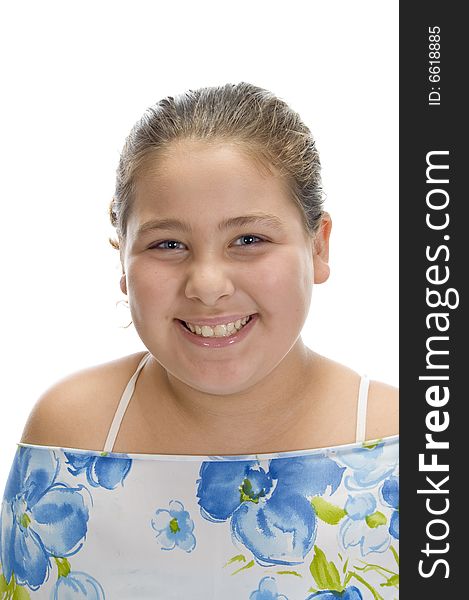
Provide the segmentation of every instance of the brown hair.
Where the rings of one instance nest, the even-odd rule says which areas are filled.
[[[109,208],[111,223],[116,229],[119,241],[108,239],[114,248],[121,249],[120,241],[125,242],[127,223],[131,208],[137,178],[150,159],[176,141],[186,139],[236,143],[265,166],[273,165],[285,179],[294,201],[300,210],[305,230],[312,236],[317,230],[321,221],[323,198],[320,171],[320,160],[312,134],[299,115],[282,100],[269,91],[245,82],[214,87],[204,87],[186,92],[175,97],[168,96],[147,109],[131,130],[121,153],[116,175],[115,192]]]

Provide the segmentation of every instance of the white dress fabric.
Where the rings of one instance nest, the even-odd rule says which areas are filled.
[[[253,455],[204,456],[125,453],[113,452],[114,443],[139,374],[150,354],[144,355],[121,398],[102,451],[19,443],[3,495],[0,518],[0,599],[185,600],[353,600],[396,599],[399,595],[399,435],[377,440],[364,440],[369,379],[362,376],[357,404],[357,437],[355,443],[332,447]]]

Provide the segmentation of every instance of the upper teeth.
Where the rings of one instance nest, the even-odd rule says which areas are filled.
[[[223,324],[219,324],[214,327],[209,326],[205,325],[201,326],[187,322],[185,323],[193,333],[207,337],[221,337],[229,335],[242,328],[246,324],[249,319],[249,315],[240,319],[229,323]]]

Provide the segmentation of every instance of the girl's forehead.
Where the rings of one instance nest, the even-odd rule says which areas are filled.
[[[149,154],[138,177],[139,180],[157,184],[162,182],[177,183],[181,177],[185,177],[185,183],[196,183],[200,180],[209,180],[226,179],[233,183],[253,185],[261,185],[273,178],[279,178],[279,174],[274,167],[261,160],[254,150],[233,142],[229,143],[193,141],[186,140],[176,143],[174,142],[155,153]]]
[[[137,211],[155,207],[175,210],[192,207],[196,210],[210,207],[215,210],[237,207],[276,210],[282,212],[288,211],[292,204],[287,181],[277,173],[272,166],[270,172],[251,156],[235,145],[223,144],[201,144],[200,142],[175,145],[161,153],[149,158],[145,166],[136,178],[135,184],[134,207]]]

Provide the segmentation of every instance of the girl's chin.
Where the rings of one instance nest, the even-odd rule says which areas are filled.
[[[262,375],[259,375],[260,367],[255,361],[246,357],[246,362],[240,362],[238,357],[235,362],[229,359],[221,360],[202,360],[198,363],[189,359],[180,358],[172,369],[170,364],[165,365],[166,370],[185,385],[204,394],[212,394],[216,396],[228,396],[232,394],[240,394],[246,391],[255,384],[257,380],[262,379]]]

